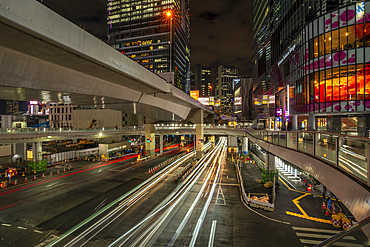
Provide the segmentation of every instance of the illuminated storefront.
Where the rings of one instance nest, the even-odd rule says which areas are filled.
[[[267,90],[255,89],[255,97],[261,101],[268,96],[276,96],[285,91],[285,101],[289,101],[286,111],[290,112],[287,116],[315,114],[316,118],[315,123],[317,129],[326,130],[330,120],[329,115],[333,115],[332,120],[336,115],[349,114],[366,114],[370,112],[370,2],[359,2],[335,10],[318,17],[306,25],[297,35],[293,42],[281,56],[276,63],[271,66],[268,84],[272,86]],[[277,102],[273,105],[275,114],[266,117],[281,118],[283,114],[279,114],[281,102]],[[268,110],[256,110],[259,119],[263,113],[265,119]]]

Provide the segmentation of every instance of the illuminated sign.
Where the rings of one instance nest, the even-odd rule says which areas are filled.
[[[30,105],[38,105],[38,101],[30,101]]]
[[[278,66],[280,67],[281,63],[295,50],[296,46],[296,44],[295,44],[290,48],[289,49],[278,62]]]
[[[269,96],[269,104],[275,104],[275,95],[271,96]]]
[[[209,104],[210,106],[214,106],[215,104],[215,102],[214,97],[209,97]]]
[[[242,98],[240,97],[235,97],[234,100],[234,105],[242,105]]]
[[[263,102],[262,100],[263,105],[265,105],[269,104],[269,96],[268,95],[264,95],[263,98]]]
[[[190,91],[190,96],[196,100],[198,100],[199,96],[199,90],[192,90],[194,91]]]
[[[198,100],[201,104],[205,105],[209,105],[209,98],[207,97],[199,97]]]
[[[220,106],[220,100],[215,100],[215,106]]]
[[[361,3],[356,3],[356,21],[357,23],[359,22],[363,22],[361,21],[360,21],[364,16],[365,5],[364,2],[359,2]]]

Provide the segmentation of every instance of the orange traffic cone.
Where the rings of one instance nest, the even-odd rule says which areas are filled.
[[[65,166],[63,171],[64,173],[65,171]]]
[[[59,170],[57,170],[57,174],[59,174]]]
[[[148,174],[150,174],[150,170],[149,168]]]
[[[25,177],[25,181],[23,182],[27,183],[28,182],[27,177]]]
[[[43,172],[42,178],[45,178],[45,176]]]
[[[17,179],[15,179],[14,184],[15,185],[17,185]]]
[[[34,175],[34,180],[36,180],[36,175]]]
[[[320,209],[325,210],[326,206],[324,201],[323,200],[322,208]]]
[[[336,211],[335,206],[336,205],[332,204],[332,215],[336,215],[337,214]]]
[[[23,172],[22,176],[25,176],[25,173]]]
[[[328,216],[330,215],[328,207],[326,209],[325,215]]]

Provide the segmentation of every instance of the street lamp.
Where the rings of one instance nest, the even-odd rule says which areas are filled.
[[[166,17],[169,18],[170,24],[170,75],[171,77],[172,67],[172,12],[173,11],[170,10],[166,11]],[[174,82],[171,83],[174,84]]]

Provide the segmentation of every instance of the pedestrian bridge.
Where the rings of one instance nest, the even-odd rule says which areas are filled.
[[[72,104],[88,107],[108,108],[136,114],[159,120],[178,120],[187,118],[192,109],[203,109],[206,116],[214,113],[209,108],[204,106],[179,89],[168,83],[160,77],[116,50],[110,46],[64,18],[37,1],[33,0],[0,0],[0,98],[7,100],[37,100],[41,102],[50,102]]]

